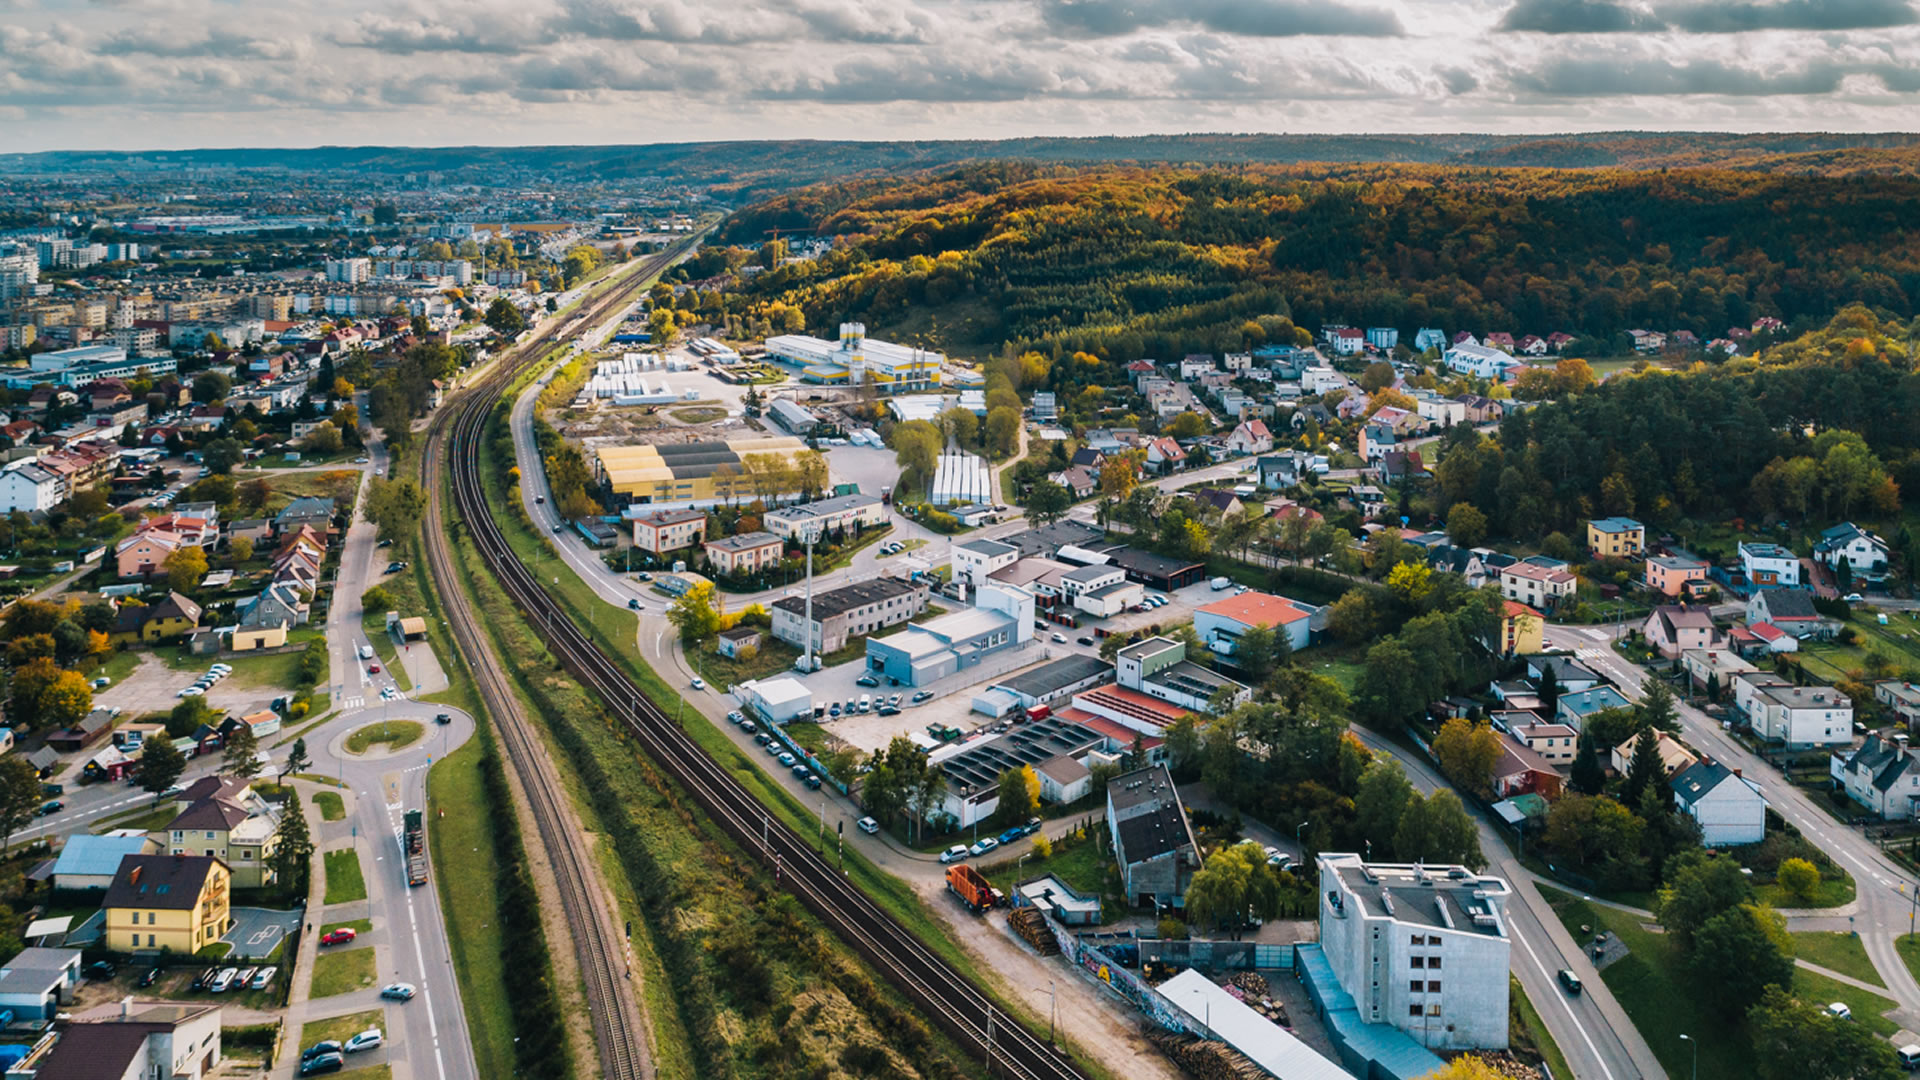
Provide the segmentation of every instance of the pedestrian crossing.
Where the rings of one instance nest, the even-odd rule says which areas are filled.
[[[1583,659],[1598,659],[1607,657],[1611,655],[1609,650],[1598,648],[1580,648],[1575,650],[1576,657]]]
[[[339,702],[339,707],[342,711],[363,707],[366,703],[364,696],[342,697]]]

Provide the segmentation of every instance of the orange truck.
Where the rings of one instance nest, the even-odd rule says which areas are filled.
[[[971,865],[961,863],[949,867],[946,874],[948,887],[973,912],[980,913],[1002,904],[1005,898],[992,887],[986,878]]]

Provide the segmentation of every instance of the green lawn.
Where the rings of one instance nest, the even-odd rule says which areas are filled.
[[[321,1041],[330,1039],[343,1042],[350,1037],[372,1027],[385,1028],[385,1010],[381,1008],[320,1020],[306,1022],[303,1026],[300,1037],[300,1045],[303,1049]]]
[[[222,661],[231,664],[234,669],[226,683],[234,687],[255,689],[273,688],[291,691],[299,684],[299,674],[302,652],[297,648],[286,652],[270,654],[236,654]],[[153,654],[173,670],[204,672],[211,661],[204,657],[191,656],[183,646],[162,646],[153,649]]]
[[[432,880],[444,911],[461,913],[461,917],[446,919],[446,929],[480,1076],[510,1076],[514,1071],[512,1000],[499,942],[486,927],[498,925],[500,916],[494,874],[469,872],[476,862],[489,860],[494,849],[493,816],[487,809],[481,772],[483,745],[473,738],[431,767],[428,777],[429,805],[436,813],[427,835],[434,866]],[[467,685],[456,680],[461,693],[471,695]]]
[[[177,807],[171,800],[157,808],[144,810],[98,819],[89,824],[90,832],[103,833],[113,829],[137,829],[148,832],[162,829],[178,815]]]
[[[323,902],[329,905],[364,900],[367,896],[365,883],[357,853],[351,846],[325,852],[326,891]]]
[[[1053,856],[1043,859],[1036,853],[1032,839],[1023,839],[993,852],[979,868],[1001,893],[1009,893],[1016,882],[1050,874],[1083,895],[1103,897],[1102,920],[1116,919],[1126,914],[1124,899],[1119,893],[1117,866],[1112,858],[1101,850],[1097,833],[1091,833],[1087,839],[1071,843],[1055,842]]]
[[[346,1077],[351,1077],[355,1080],[391,1080],[392,1076],[391,1064],[384,1064],[347,1069],[338,1075]]]
[[[374,950],[370,945],[339,951],[323,951],[316,958],[311,983],[310,998],[319,998],[347,993],[374,986],[376,975]]]
[[[785,726],[785,731],[794,742],[818,757],[823,757],[828,751],[828,734],[821,725],[814,723],[794,722]]]
[[[746,660],[721,656],[712,642],[701,644],[696,655],[698,669],[705,679],[717,687],[733,685],[746,680],[766,678],[789,670],[799,655],[799,648],[765,633],[753,656]]]
[[[406,720],[391,720],[367,725],[353,732],[346,741],[345,748],[348,752],[358,754],[364,753],[375,745],[387,745],[390,750],[397,750],[419,740],[425,733],[424,725],[418,722]]]
[[[1896,948],[1905,964],[1916,979],[1920,979],[1920,936],[1910,935],[1900,935],[1895,938]]]
[[[336,792],[318,792],[313,795],[313,801],[320,811],[324,821],[335,821],[344,819],[344,804],[342,796]]]
[[[1842,870],[1831,876],[1824,875],[1810,900],[1803,900],[1788,893],[1774,882],[1758,886],[1755,890],[1758,900],[1772,907],[1794,909],[1805,908],[1826,908],[1839,906],[1852,902],[1855,898],[1857,890],[1853,879]]]
[[[1899,1025],[1881,1014],[1896,1008],[1897,1003],[1888,998],[1803,969],[1795,969],[1793,993],[1806,1002],[1822,1005],[1832,1002],[1845,1002],[1851,1009],[1854,1021],[1865,1026],[1878,1035],[1891,1036],[1899,1030]]]
[[[1879,625],[1878,615],[1857,607],[1846,624],[1859,636],[1852,645],[1842,645],[1836,642],[1804,642],[1797,656],[1810,673],[1831,681],[1847,678],[1850,671],[1863,669],[1869,653],[1878,654],[1888,662],[1890,674],[1894,676],[1920,674],[1920,623],[1907,613],[1888,612],[1888,626]]]
[[[1815,931],[1792,933],[1797,958],[1860,980],[1883,986],[1884,982],[1871,963],[1858,936],[1852,933]]]
[[[1527,996],[1518,979],[1510,976],[1510,1042],[1515,1050],[1529,1047],[1547,1063],[1553,1077],[1573,1078],[1574,1074],[1559,1047],[1546,1027],[1542,1018]]]
[[[359,934],[369,933],[371,929],[371,921],[367,918],[324,923],[320,928],[320,933],[323,935],[337,929],[350,929]]]

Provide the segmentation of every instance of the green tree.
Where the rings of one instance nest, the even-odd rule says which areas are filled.
[[[204,404],[210,404],[225,398],[230,393],[232,384],[229,376],[220,371],[206,371],[195,377],[192,384],[191,392],[194,401]]]
[[[185,756],[168,737],[153,737],[145,740],[137,769],[137,779],[142,789],[150,793],[157,795],[172,787],[184,772],[187,764]]]
[[[258,747],[257,740],[250,725],[239,723],[225,735],[222,754],[222,772],[237,778],[250,780],[259,773],[261,766],[257,759]]]
[[[1682,953],[1691,951],[1694,936],[1710,919],[1753,901],[1752,889],[1738,862],[1723,852],[1690,851],[1677,857],[1667,871],[1667,884],[1656,896],[1654,913]]]
[[[375,523],[382,538],[400,540],[417,534],[427,506],[427,496],[412,477],[401,477],[396,479],[374,478],[368,489],[365,511],[367,518]]]
[[[997,458],[1011,457],[1018,449],[1021,421],[1018,409],[1002,406],[989,410],[985,423],[986,448],[991,455]]]
[[[1821,881],[1821,872],[1810,860],[1796,857],[1788,859],[1781,863],[1777,872],[1777,883],[1791,896],[1805,904],[1810,904],[1814,898]]]
[[[1029,486],[1024,504],[1027,517],[1037,525],[1043,527],[1061,519],[1072,505],[1072,494],[1063,486],[1046,477],[1035,481]]]
[[[1485,794],[1491,791],[1493,770],[1502,753],[1500,737],[1486,720],[1474,725],[1463,717],[1452,717],[1445,722],[1433,741],[1434,755],[1443,772],[1456,784],[1476,793]]]
[[[1792,942],[1779,915],[1762,906],[1748,903],[1721,912],[1705,922],[1694,935],[1688,966],[1701,991],[1701,1000],[1729,1017],[1741,1017],[1761,1001],[1769,988],[1789,989],[1794,973]]]
[[[1002,772],[999,778],[999,793],[996,816],[1004,825],[1023,824],[1037,813],[1040,783],[1036,773],[1030,765],[1024,765],[1016,769],[1009,769]]]
[[[286,892],[293,895],[305,895],[308,888],[308,877],[314,849],[304,807],[304,800],[297,793],[287,800],[276,834],[276,846],[271,862],[277,883]]]
[[[1576,757],[1571,768],[1569,786],[1572,791],[1589,796],[1602,794],[1605,786],[1605,771],[1600,762],[1590,735],[1584,732],[1579,737]]]
[[[375,585],[363,591],[361,598],[364,612],[371,615],[379,615],[394,609],[395,600],[392,594],[382,585]]]
[[[1455,504],[1448,512],[1446,520],[1448,537],[1454,545],[1468,548],[1480,546],[1488,534],[1489,525],[1486,515],[1469,503],[1461,502]]]
[[[1622,789],[1621,800],[1625,804],[1638,806],[1644,793],[1651,792],[1658,794],[1666,791],[1665,768],[1658,750],[1659,732],[1648,729],[1637,734],[1626,778]]]
[[[1680,728],[1674,695],[1670,687],[1661,678],[1646,679],[1646,694],[1636,708],[1640,727],[1675,734],[1679,733]]]
[[[526,328],[526,320],[517,307],[504,295],[494,299],[487,309],[484,318],[485,324],[496,333],[504,337],[510,337],[518,334]]]
[[[229,541],[229,553],[233,561],[237,563],[245,563],[253,557],[254,551],[254,541],[249,537],[243,535],[235,537]]]
[[[667,616],[680,632],[682,641],[690,645],[704,641],[718,633],[722,619],[713,604],[714,587],[708,582],[697,582],[668,608]]]
[[[1383,361],[1376,361],[1367,365],[1357,380],[1361,390],[1370,396],[1392,385],[1398,376],[1392,365]]]
[[[1256,843],[1244,842],[1214,852],[1194,876],[1186,896],[1186,912],[1189,923],[1232,927],[1236,939],[1249,918],[1270,919],[1279,913],[1281,894],[1278,881],[1266,863],[1264,849]]]
[[[46,688],[40,703],[40,717],[49,724],[66,727],[78,724],[92,709],[92,690],[85,677],[76,671],[61,671]]]
[[[244,449],[238,441],[230,438],[221,438],[210,442],[201,448],[201,460],[214,476],[226,476],[244,460]]]
[[[279,774],[282,784],[288,775],[299,773],[309,767],[312,763],[304,738],[296,738]]]
[[[1401,859],[1394,842],[1396,833],[1409,802],[1418,797],[1398,762],[1391,758],[1382,757],[1375,760],[1361,775],[1354,798],[1357,834],[1361,839],[1373,841],[1372,856],[1383,861]]]
[[[209,565],[204,551],[199,546],[187,545],[174,549],[161,564],[166,571],[169,588],[177,592],[185,592],[195,587],[206,577]]]
[[[1368,650],[1357,685],[1354,704],[1363,717],[1380,724],[1397,723],[1418,711],[1426,702],[1414,680],[1417,665],[1411,652],[1397,640],[1385,639]]]
[[[1485,865],[1486,861],[1479,845],[1477,827],[1456,793],[1441,788],[1426,798],[1414,795],[1408,799],[1394,837],[1393,849],[1398,859],[1438,863],[1457,863],[1477,869]]]
[[[10,846],[12,835],[32,822],[42,802],[41,780],[36,769],[18,753],[0,758],[0,850]]]
[[[1541,675],[1537,683],[1537,695],[1540,699],[1543,716],[1557,716],[1557,703],[1560,693],[1556,666],[1550,661],[1543,661]]]
[[[1820,1004],[1803,1002],[1778,986],[1767,986],[1746,1018],[1760,1080],[1902,1080],[1908,1074],[1901,1068],[1891,1043],[1878,1037],[1864,1024],[1836,1023]]]
[[[1236,645],[1233,656],[1236,665],[1249,683],[1257,685],[1265,682],[1273,671],[1284,643],[1272,626],[1255,625],[1242,635]]]
[[[1193,411],[1186,411],[1179,414],[1163,427],[1162,434],[1180,440],[1196,438],[1207,433],[1211,428],[1205,418]]]
[[[1610,889],[1644,886],[1647,870],[1642,853],[1644,822],[1626,807],[1609,797],[1567,794],[1551,805],[1541,844],[1578,873],[1591,877]]]

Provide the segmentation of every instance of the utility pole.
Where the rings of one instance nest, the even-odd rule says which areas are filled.
[[[812,616],[813,584],[813,549],[819,535],[818,527],[809,525],[804,530],[804,539],[806,550],[806,573],[803,635],[805,639],[802,662],[803,670],[809,674],[816,670],[817,661],[814,656],[814,624]]]

